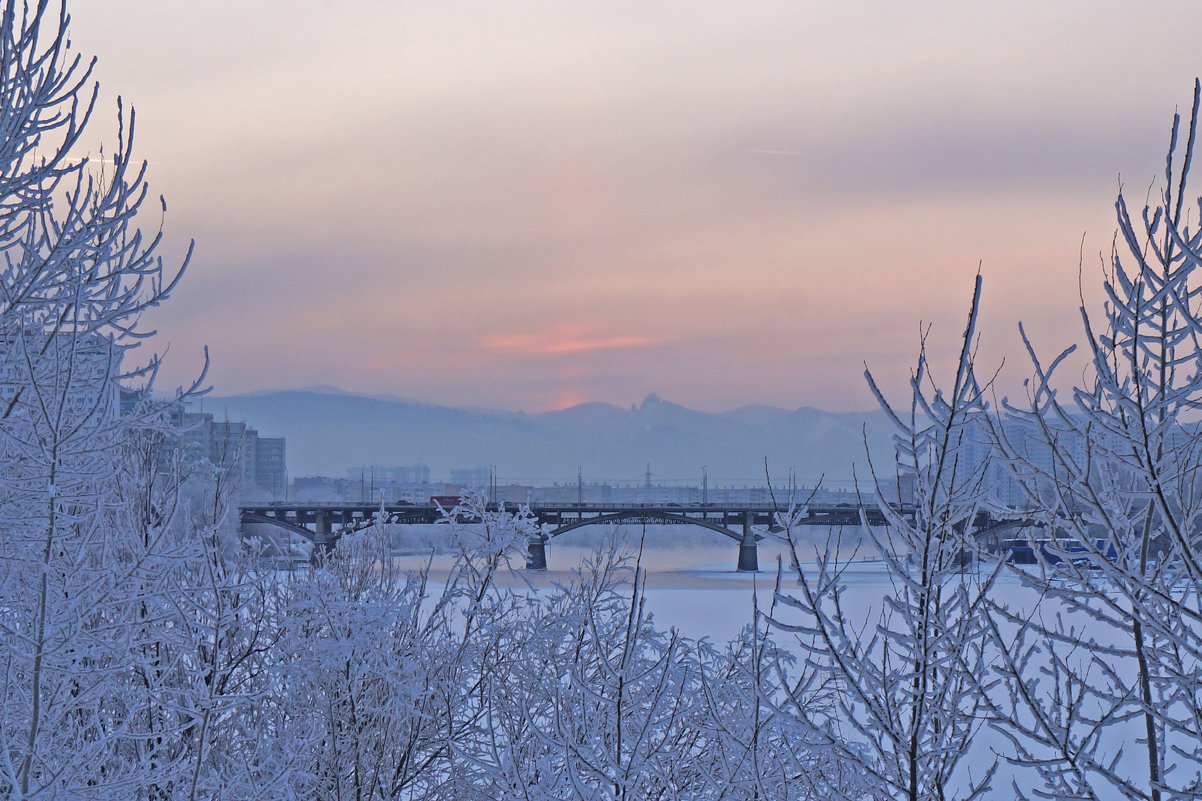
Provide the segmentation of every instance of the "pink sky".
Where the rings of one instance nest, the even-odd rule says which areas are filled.
[[[1173,108],[1190,101],[1202,7],[1186,2],[963,3],[771,2],[355,2],[343,8],[314,0],[208,0],[202,3],[107,0],[73,7],[75,47],[98,56],[107,125],[117,91],[138,108],[138,153],[151,162],[152,190],[168,197],[166,258],[179,258],[190,236],[197,240],[195,263],[175,296],[151,321],[170,350],[160,389],[190,380],[206,343],[213,357],[210,380],[219,394],[324,384],[448,404],[541,410],[589,399],[628,405],[650,392],[694,408],[720,410],[749,403],[865,410],[873,405],[860,374],[866,361],[895,392],[908,371],[920,320],[935,322],[935,343],[953,351],[978,262],[986,278],[982,359],[1008,358],[1007,388],[1022,378],[1015,324],[1020,318],[1049,351],[1076,339],[1077,261],[1084,234],[1087,269],[1109,245],[1120,175],[1137,206],[1161,168]]]

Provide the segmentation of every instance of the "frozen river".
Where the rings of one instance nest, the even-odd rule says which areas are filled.
[[[778,558],[786,566],[782,587],[785,591],[797,586],[796,578],[789,573],[788,547],[772,535],[759,542],[759,573],[736,572],[738,545],[734,540],[695,526],[626,526],[613,529],[633,554],[642,540],[641,564],[646,571],[648,606],[660,628],[674,627],[690,638],[707,637],[718,643],[729,639],[753,619],[753,595],[757,593],[761,610],[770,603],[775,583]],[[816,549],[824,544],[829,536],[839,539],[841,555],[854,561],[844,576],[864,592],[855,594],[865,613],[892,589],[874,547],[854,530],[832,530],[816,527],[800,527],[796,534],[802,559],[811,563]],[[551,540],[547,546],[548,571],[525,571],[522,554],[512,556],[512,571],[499,577],[504,584],[542,589],[569,581],[575,568],[592,555],[610,529],[598,526],[574,530]],[[400,558],[403,565],[418,569],[432,558],[431,577],[436,581],[444,577],[451,560],[448,555],[430,555],[433,544],[445,539],[447,529],[436,526],[410,526],[399,532],[399,550],[408,553]]]

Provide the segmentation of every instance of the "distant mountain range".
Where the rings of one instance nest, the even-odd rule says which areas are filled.
[[[653,482],[677,480],[699,481],[705,465],[712,485],[763,481],[766,461],[774,483],[786,484],[791,468],[804,484],[824,474],[835,483],[849,480],[854,466],[859,476],[867,476],[866,441],[877,466],[891,464],[891,427],[883,413],[834,413],[806,407],[792,411],[768,406],[748,406],[717,414],[695,411],[651,395],[630,409],[602,403],[587,403],[558,411],[535,414],[445,407],[384,396],[357,395],[328,387],[204,398],[203,409],[218,418],[244,420],[265,436],[286,436],[289,474],[294,477],[313,475],[345,476],[348,470],[363,465],[429,465],[434,479],[448,477],[451,469],[496,466],[501,481],[574,481],[580,466],[586,481],[641,482],[649,463]]]

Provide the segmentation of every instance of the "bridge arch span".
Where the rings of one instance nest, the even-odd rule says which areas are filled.
[[[243,511],[240,516],[240,524],[256,524],[273,526],[287,532],[298,535],[310,542],[314,541],[317,535],[314,531],[300,524],[281,518],[264,515],[252,512]]]
[[[548,539],[586,526],[629,521],[644,522],[662,522],[675,525],[694,525],[714,531],[738,542],[742,543],[744,539],[742,535],[719,523],[698,518],[654,510],[632,509],[582,518],[561,525],[548,532]],[[762,539],[758,534],[755,539]]]

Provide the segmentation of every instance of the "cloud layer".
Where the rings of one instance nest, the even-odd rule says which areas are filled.
[[[214,352],[212,379],[222,393],[322,383],[450,403],[541,410],[584,398],[627,404],[652,390],[697,408],[718,409],[753,402],[838,408],[872,406],[859,377],[866,360],[894,387],[904,379],[920,320],[932,321],[951,352],[977,265],[986,273],[985,358],[1017,355],[1013,323],[1021,317],[1052,349],[1073,340],[1078,256],[1109,248],[1113,199],[1121,174],[1137,201],[1161,167],[1172,110],[1189,102],[1202,9],[1187,3],[932,4],[755,2],[749,3],[360,2],[336,11],[327,3],[217,0],[187,5],[114,0],[75,9],[75,46],[98,54],[101,83],[133,100],[139,109],[139,152],[151,160],[153,188],[169,198],[169,256],[195,236],[199,251],[190,277],[154,322],[171,348],[167,380],[185,381],[206,342]]]

